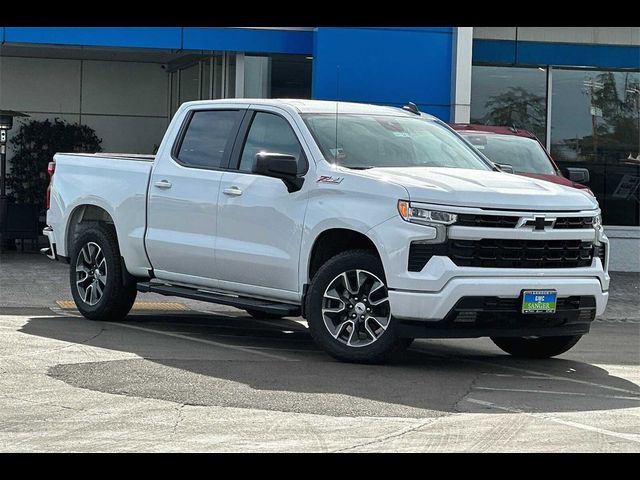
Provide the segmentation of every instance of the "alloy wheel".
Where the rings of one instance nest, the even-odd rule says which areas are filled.
[[[391,313],[387,289],[383,281],[371,272],[357,269],[344,272],[334,278],[329,284],[323,296],[322,315],[325,326],[334,339],[350,347],[365,347],[377,341],[385,332],[391,320]]]
[[[83,246],[77,257],[76,264],[76,287],[81,299],[90,306],[96,305],[102,297],[106,286],[107,276],[107,264],[106,259],[99,245],[94,242],[89,242]]]

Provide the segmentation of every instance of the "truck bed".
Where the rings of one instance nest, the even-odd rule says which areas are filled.
[[[68,256],[66,234],[77,206],[90,205],[106,211],[113,221],[117,232],[121,252],[127,260],[127,266],[132,274],[146,272],[150,266],[144,250],[144,236],[146,217],[146,198],[149,179],[155,156],[147,155],[98,153],[94,154],[72,153],[57,153],[54,157],[56,167],[52,182],[52,195],[56,196],[48,213],[48,221],[56,232],[57,247],[59,255]]]
[[[61,152],[56,155],[75,156],[101,158],[117,159],[132,160],[152,162],[155,160],[155,155],[147,154],[139,154],[117,153],[110,153],[102,152],[90,154],[86,153],[63,153]]]

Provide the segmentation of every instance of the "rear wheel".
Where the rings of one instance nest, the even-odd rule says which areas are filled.
[[[529,358],[550,358],[564,353],[572,348],[580,339],[582,335],[574,336],[540,337],[536,338],[514,337],[491,337],[492,341],[500,348],[504,351],[516,357]]]
[[[134,303],[137,293],[135,282],[128,272],[124,272],[114,226],[96,222],[88,225],[79,235],[72,245],[70,263],[70,287],[75,304],[82,315],[91,320],[110,321],[122,320],[127,315]]]
[[[336,255],[325,263],[318,271],[311,282],[306,299],[307,319],[311,335],[319,346],[331,355],[341,361],[371,363],[384,361],[409,346],[412,340],[399,338],[396,320],[392,317],[383,267],[378,257],[366,250],[353,250]]]

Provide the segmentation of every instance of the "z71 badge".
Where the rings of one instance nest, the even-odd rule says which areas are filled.
[[[317,183],[324,183],[339,184],[343,181],[344,177],[340,177],[326,176],[323,175],[318,178]]]

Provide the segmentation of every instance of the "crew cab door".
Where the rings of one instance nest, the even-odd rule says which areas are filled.
[[[148,193],[148,210],[146,240],[145,245],[155,276],[160,279],[216,287],[215,257],[217,201],[221,178],[226,167],[246,108],[225,105],[218,108],[197,109],[189,111],[185,116],[173,145],[168,145],[160,152],[152,171]]]
[[[222,175],[218,206],[218,226],[216,252],[216,267],[221,288],[236,292],[289,300],[299,300],[298,268],[305,213],[308,201],[306,184],[299,191],[289,192],[282,180],[251,173],[257,152],[267,152],[293,155],[298,160],[298,171],[301,176],[308,171],[307,157],[296,132],[297,128],[287,113],[265,107],[259,111],[250,110],[246,116],[227,172]]]

